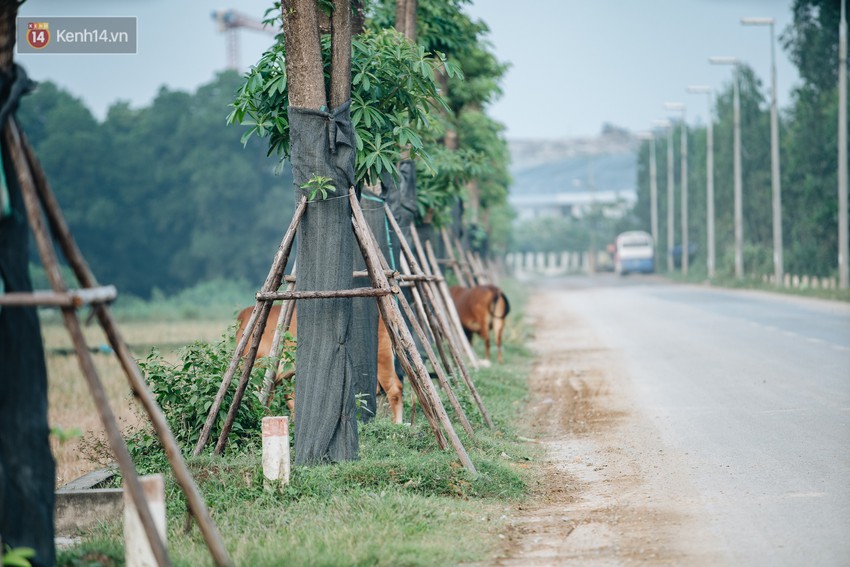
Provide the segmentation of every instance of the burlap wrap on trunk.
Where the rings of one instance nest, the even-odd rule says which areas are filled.
[[[328,199],[309,203],[298,230],[297,263],[298,267],[297,290],[347,290],[353,287],[352,265],[355,242],[351,222],[351,212],[347,194],[354,181],[354,135],[348,102],[329,112],[288,107],[291,132],[291,162],[296,192],[310,193],[300,187],[316,176],[328,177],[337,191],[328,194]],[[357,424],[355,418],[355,371],[351,353],[352,299],[300,300],[297,315],[295,464],[303,464],[356,459],[358,450]]]
[[[36,552],[32,565],[54,565],[53,515],[55,472],[49,441],[46,369],[39,323],[35,309],[30,307],[3,307],[0,311],[0,531],[4,543],[13,547],[32,547]],[[6,292],[32,292],[28,269],[28,223],[20,189],[5,140],[2,144],[2,157],[7,189],[9,214],[0,220],[0,279]],[[0,125],[5,125],[5,118],[14,113],[19,97],[33,86],[21,68],[16,67],[12,76],[0,75],[0,91],[2,98]]]

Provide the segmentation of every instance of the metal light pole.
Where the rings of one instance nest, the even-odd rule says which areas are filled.
[[[664,104],[664,108],[669,111],[680,111],[682,115],[681,130],[681,149],[680,153],[681,165],[680,171],[681,181],[681,234],[682,250],[681,267],[683,275],[687,275],[689,266],[688,241],[688,218],[687,214],[688,206],[688,148],[687,139],[688,135],[686,121],[686,107],[684,103],[676,102],[668,102]]]
[[[838,154],[839,231],[838,237],[839,241],[839,285],[841,289],[848,289],[848,171],[847,108],[847,37],[846,0],[842,0],[839,39],[839,73]]]
[[[674,213],[675,207],[674,198],[674,168],[673,161],[674,157],[673,146],[673,127],[670,123],[667,129],[667,227],[667,271],[672,273],[674,269],[673,258],[674,236]]]
[[[782,286],[784,275],[784,259],[783,250],[780,163],[778,113],[777,104],[777,78],[775,58],[774,17],[747,17],[740,19],[743,25],[770,26],[771,60],[771,164],[772,198],[773,233],[774,255],[773,253],[775,285]]]
[[[656,155],[655,136],[653,132],[640,133],[638,137],[649,142],[649,165],[650,187],[650,224],[651,234],[653,241],[653,246],[657,251],[658,237],[657,183],[657,166]]]
[[[741,148],[740,115],[740,99],[737,68],[740,62],[734,57],[710,57],[708,62],[715,64],[734,65],[736,73],[733,79],[733,103],[734,155],[734,200],[735,268],[735,279],[743,279],[743,228],[742,195]]]
[[[713,140],[712,97],[713,90],[709,86],[699,85],[687,86],[687,92],[691,94],[706,94],[708,103],[707,140],[706,171],[706,201],[707,207],[706,211],[707,237],[707,271],[710,279],[715,277],[716,256],[715,247],[715,229],[714,222],[715,218],[714,205],[714,157]]]

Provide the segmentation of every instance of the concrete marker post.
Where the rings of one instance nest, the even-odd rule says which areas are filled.
[[[269,416],[262,419],[262,461],[265,489],[271,491],[289,483],[290,475],[290,449],[288,416]]]
[[[124,488],[124,523],[125,559],[127,567],[156,567],[158,564],[152,550],[131,494]],[[161,474],[139,477],[145,498],[156,528],[164,545],[167,546],[166,535],[166,515],[164,485],[164,480]]]

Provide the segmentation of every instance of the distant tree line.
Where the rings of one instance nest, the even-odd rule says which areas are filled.
[[[791,106],[780,110],[780,146],[784,263],[785,272],[821,276],[833,275],[837,270],[838,230],[837,174],[838,54],[839,3],[831,0],[796,0],[793,5],[793,22],[780,36],[780,42],[798,69],[802,82],[793,89]],[[739,65],[731,79],[739,82],[741,107],[744,258],[745,274],[767,274],[773,272],[770,139],[770,84],[764,85],[751,67]],[[711,115],[714,123],[714,174],[717,271],[721,277],[734,274],[733,179],[733,83],[729,81],[717,95]],[[705,273],[706,266],[706,127],[688,128],[689,242],[698,244],[698,252],[690,268]],[[656,141],[659,218],[659,250],[668,250],[671,244],[666,241],[667,195],[666,137],[657,132]],[[634,212],[646,230],[650,225],[649,142],[641,144],[638,160],[638,201]],[[680,129],[677,123],[673,139],[675,179],[675,245],[680,244]]]
[[[100,282],[116,284],[121,291],[148,298],[155,289],[168,293],[220,278],[261,283],[294,209],[289,168],[275,176],[275,160],[268,158],[266,143],[250,139],[243,150],[240,129],[226,126],[225,120],[242,79],[234,72],[224,72],[192,93],[162,88],[149,106],[132,109],[125,101],[111,105],[103,122],[97,120],[83,102],[50,82],[42,82],[33,94],[23,100],[18,116],[46,171],[78,243]]]

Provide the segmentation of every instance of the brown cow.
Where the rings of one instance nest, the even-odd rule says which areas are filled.
[[[450,293],[458,313],[467,338],[471,341],[473,333],[477,333],[484,341],[486,358],[490,359],[490,330],[494,330],[498,362],[503,363],[502,348],[502,336],[505,320],[510,308],[507,297],[498,287],[490,285],[482,285],[468,288],[460,286],[454,286],[450,287]]]
[[[403,403],[402,392],[402,384],[394,369],[392,346],[388,332],[379,315],[378,328],[378,365],[377,376],[379,387],[386,392],[392,416],[393,423],[400,424],[402,420]],[[268,321],[272,324],[267,324],[257,352],[257,359],[269,355],[275,327],[274,322],[278,321],[281,305],[273,305],[270,311]],[[236,336],[236,342],[240,340],[248,320],[252,313],[253,307],[247,307],[238,314],[237,319],[239,323]],[[284,380],[290,380],[294,375],[293,369],[284,373],[281,362],[275,377],[275,385],[279,384]],[[296,337],[297,327],[297,313],[293,313],[293,317],[289,330],[292,335]],[[287,402],[290,412],[294,412],[294,393],[288,397]],[[250,347],[250,340],[243,352],[243,357]]]

